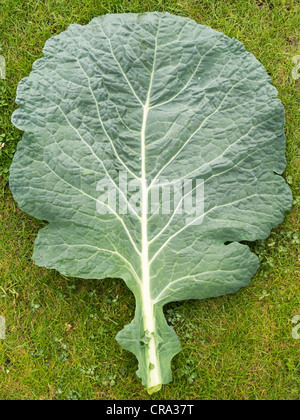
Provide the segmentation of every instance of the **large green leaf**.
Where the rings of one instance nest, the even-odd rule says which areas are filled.
[[[38,265],[53,268],[68,276],[100,279],[108,277],[123,278],[136,297],[135,319],[117,335],[118,342],[126,349],[135,354],[139,362],[138,374],[150,393],[171,380],[171,359],[181,350],[177,337],[164,318],[163,307],[166,303],[186,299],[201,299],[231,293],[248,284],[258,268],[258,258],[240,241],[251,241],[268,237],[270,230],[281,222],[291,205],[291,192],[280,175],[285,167],[284,109],[264,68],[238,41],[189,19],[160,13],[108,15],[94,19],[86,26],[72,25],[64,32],[47,41],[43,57],[34,64],[32,73],[19,84],[17,98],[19,109],[13,114],[13,124],[25,131],[12,165],[10,183],[15,199],[23,210],[35,217],[50,222],[38,233],[33,258]],[[193,192],[200,194],[190,201]]]

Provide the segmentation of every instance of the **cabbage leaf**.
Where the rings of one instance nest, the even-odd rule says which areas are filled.
[[[137,373],[150,394],[172,379],[171,360],[180,350],[179,341],[173,329],[167,324],[163,311],[164,304],[187,299],[204,299],[231,293],[248,284],[259,267],[258,258],[243,241],[252,241],[269,237],[271,229],[283,221],[285,212],[291,207],[291,193],[281,175],[285,167],[284,109],[263,66],[240,42],[195,21],[165,13],[154,12],[142,14],[110,14],[95,18],[85,26],[73,24],[65,31],[47,41],[41,58],[34,63],[32,73],[19,83],[16,101],[20,107],[13,113],[12,122],[24,133],[13,161],[10,178],[11,189],[21,209],[34,217],[49,222],[39,231],[35,244],[33,258],[38,265],[57,270],[64,275],[90,279],[122,278],[136,298],[135,318],[115,337],[120,345],[137,357],[139,364]]]

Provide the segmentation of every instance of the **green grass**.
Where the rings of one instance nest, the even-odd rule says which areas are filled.
[[[292,318],[300,313],[300,175],[300,80],[292,79],[292,57],[300,54],[300,3],[292,0],[197,0],[188,1],[88,0],[0,0],[0,41],[7,65],[6,80],[0,80],[0,142],[6,144],[0,151],[1,198],[0,203],[0,314],[7,318],[6,340],[0,340],[0,399],[51,399],[236,399],[299,400],[300,391],[300,341],[292,337]],[[9,118],[15,107],[14,98],[19,80],[29,74],[33,62],[41,56],[44,43],[51,36],[64,30],[72,23],[87,24],[92,17],[109,12],[140,12],[153,10],[164,11],[190,17],[240,40],[264,65],[278,91],[286,110],[287,168],[284,175],[292,188],[295,201],[283,224],[273,231],[267,241],[258,241],[251,246],[261,259],[261,267],[249,287],[229,296],[212,299],[171,304],[165,307],[167,319],[178,334],[183,351],[175,357],[172,364],[174,379],[159,392],[150,397],[142,387],[136,375],[137,363],[133,355],[121,349],[113,337],[133,318],[134,298],[121,280],[89,281],[65,278],[56,272],[35,266],[31,259],[33,243],[41,223],[21,212],[13,200],[7,184],[10,163],[22,133],[12,126]]]

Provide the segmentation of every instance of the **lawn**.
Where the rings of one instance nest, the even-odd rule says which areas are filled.
[[[292,0],[151,0],[142,2],[137,0],[0,0],[0,54],[6,58],[6,79],[0,80],[0,144],[5,143],[0,152],[0,314],[6,318],[6,338],[0,341],[0,400],[9,400],[146,399],[275,400],[298,400],[300,393],[300,341],[292,336],[292,318],[300,313],[300,79],[292,78],[293,57],[300,54],[300,3]],[[165,11],[194,19],[241,41],[264,65],[286,109],[286,152],[287,166],[284,176],[293,192],[294,202],[292,210],[286,214],[285,221],[273,231],[268,239],[251,244],[251,248],[260,258],[261,266],[250,285],[234,294],[214,299],[186,301],[167,305],[165,311],[169,324],[173,326],[181,342],[182,350],[172,361],[173,381],[151,396],[142,387],[136,375],[137,363],[134,355],[121,349],[115,340],[116,333],[132,320],[134,309],[134,297],[121,280],[114,279],[101,281],[67,278],[54,271],[35,266],[31,259],[34,240],[42,223],[21,212],[11,196],[8,183],[9,166],[22,133],[11,124],[10,117],[16,106],[14,101],[18,82],[30,73],[33,62],[41,56],[44,43],[50,37],[63,31],[72,23],[87,24],[93,17],[107,13],[156,11]]]

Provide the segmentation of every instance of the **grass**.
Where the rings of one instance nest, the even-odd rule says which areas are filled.
[[[0,399],[14,400],[39,399],[62,400],[89,399],[191,399],[236,400],[263,399],[298,400],[300,393],[300,341],[292,337],[292,318],[300,313],[300,224],[299,220],[300,200],[300,80],[292,79],[292,57],[300,54],[300,4],[292,0],[248,0],[156,1],[120,0],[107,1],[93,0],[26,0],[0,0],[0,41],[7,66],[5,80],[0,80],[0,142],[6,144],[0,151],[1,198],[0,203],[0,314],[5,316],[7,324],[6,339],[0,341]],[[175,357],[172,365],[174,377],[173,382],[151,397],[145,392],[136,376],[137,363],[133,355],[122,350],[113,337],[133,318],[134,298],[121,280],[101,281],[86,281],[64,277],[54,271],[35,266],[31,259],[33,243],[41,223],[21,212],[13,200],[7,183],[10,163],[22,134],[9,121],[15,107],[14,98],[19,79],[29,74],[33,62],[41,56],[44,43],[51,36],[64,30],[73,22],[85,24],[94,16],[110,12],[139,12],[155,10],[164,11],[190,17],[240,40],[264,65],[278,91],[286,110],[287,168],[284,175],[292,188],[295,201],[283,224],[274,230],[266,241],[258,241],[251,246],[261,260],[261,267],[249,287],[232,295],[203,301],[191,301],[166,305],[165,311],[168,321],[174,328],[181,342],[182,352]]]

